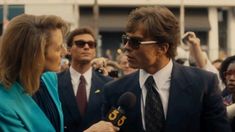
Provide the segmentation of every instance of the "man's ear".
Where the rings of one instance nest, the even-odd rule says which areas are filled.
[[[169,48],[169,44],[168,43],[164,43],[160,45],[159,48],[160,50],[158,51],[162,54],[166,54]]]

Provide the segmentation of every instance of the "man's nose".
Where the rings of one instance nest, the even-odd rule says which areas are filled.
[[[126,53],[131,52],[132,48],[130,46],[128,40],[125,45],[124,43],[124,48],[123,46],[124,49],[125,54]]]

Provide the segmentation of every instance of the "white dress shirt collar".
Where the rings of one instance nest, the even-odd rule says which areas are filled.
[[[171,77],[172,67],[173,69],[173,63],[171,59],[168,64],[160,70],[152,75],[153,76],[154,80],[156,84],[157,88],[162,88],[162,87],[166,81],[167,80]],[[148,73],[142,69],[140,69],[139,73],[140,77],[139,75],[139,81],[141,89],[144,87],[144,84],[148,77],[151,76],[151,74]]]
[[[73,89],[76,96],[77,89],[80,82],[80,79],[81,73],[77,72],[71,65],[69,71],[70,69],[70,72],[72,81]],[[87,98],[89,98],[89,96],[91,85],[92,71],[92,67],[90,67],[88,71],[86,71],[83,75],[86,81],[86,86]]]

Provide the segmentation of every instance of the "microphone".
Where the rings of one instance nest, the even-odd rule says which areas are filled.
[[[118,106],[118,108],[112,107],[108,114],[106,118],[106,120],[110,122],[115,126],[120,127],[124,125],[126,119],[127,119],[126,115],[126,111],[129,110],[135,106],[136,102],[136,96],[131,92],[125,92],[125,93],[121,95],[119,99],[117,104]]]

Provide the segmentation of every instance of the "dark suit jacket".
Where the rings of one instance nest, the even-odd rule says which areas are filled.
[[[106,77],[97,72],[93,71],[92,72],[92,77],[90,93],[88,105],[84,118],[82,119],[77,105],[71,81],[71,77],[69,69],[65,71],[58,74],[58,83],[59,95],[62,105],[63,112],[64,116],[64,128],[65,132],[78,132],[82,131],[90,126],[95,123],[101,120],[101,113],[103,93],[103,88],[104,84],[113,79]]]
[[[169,96],[168,107],[165,127],[163,132],[231,132],[230,127],[228,121],[226,117],[226,112],[221,98],[216,75],[209,72],[203,71],[195,68],[185,67],[175,63],[174,62],[171,78]],[[127,116],[127,119],[124,126],[123,125],[120,131],[123,132],[142,132],[143,130],[141,115],[141,89],[139,85],[139,73],[138,71],[116,81],[106,84],[104,88],[104,107],[103,111],[104,115],[108,112],[111,106],[117,107],[116,105],[117,101],[122,94],[128,91],[132,92],[136,95],[137,99],[137,103],[133,109],[126,112]]]

